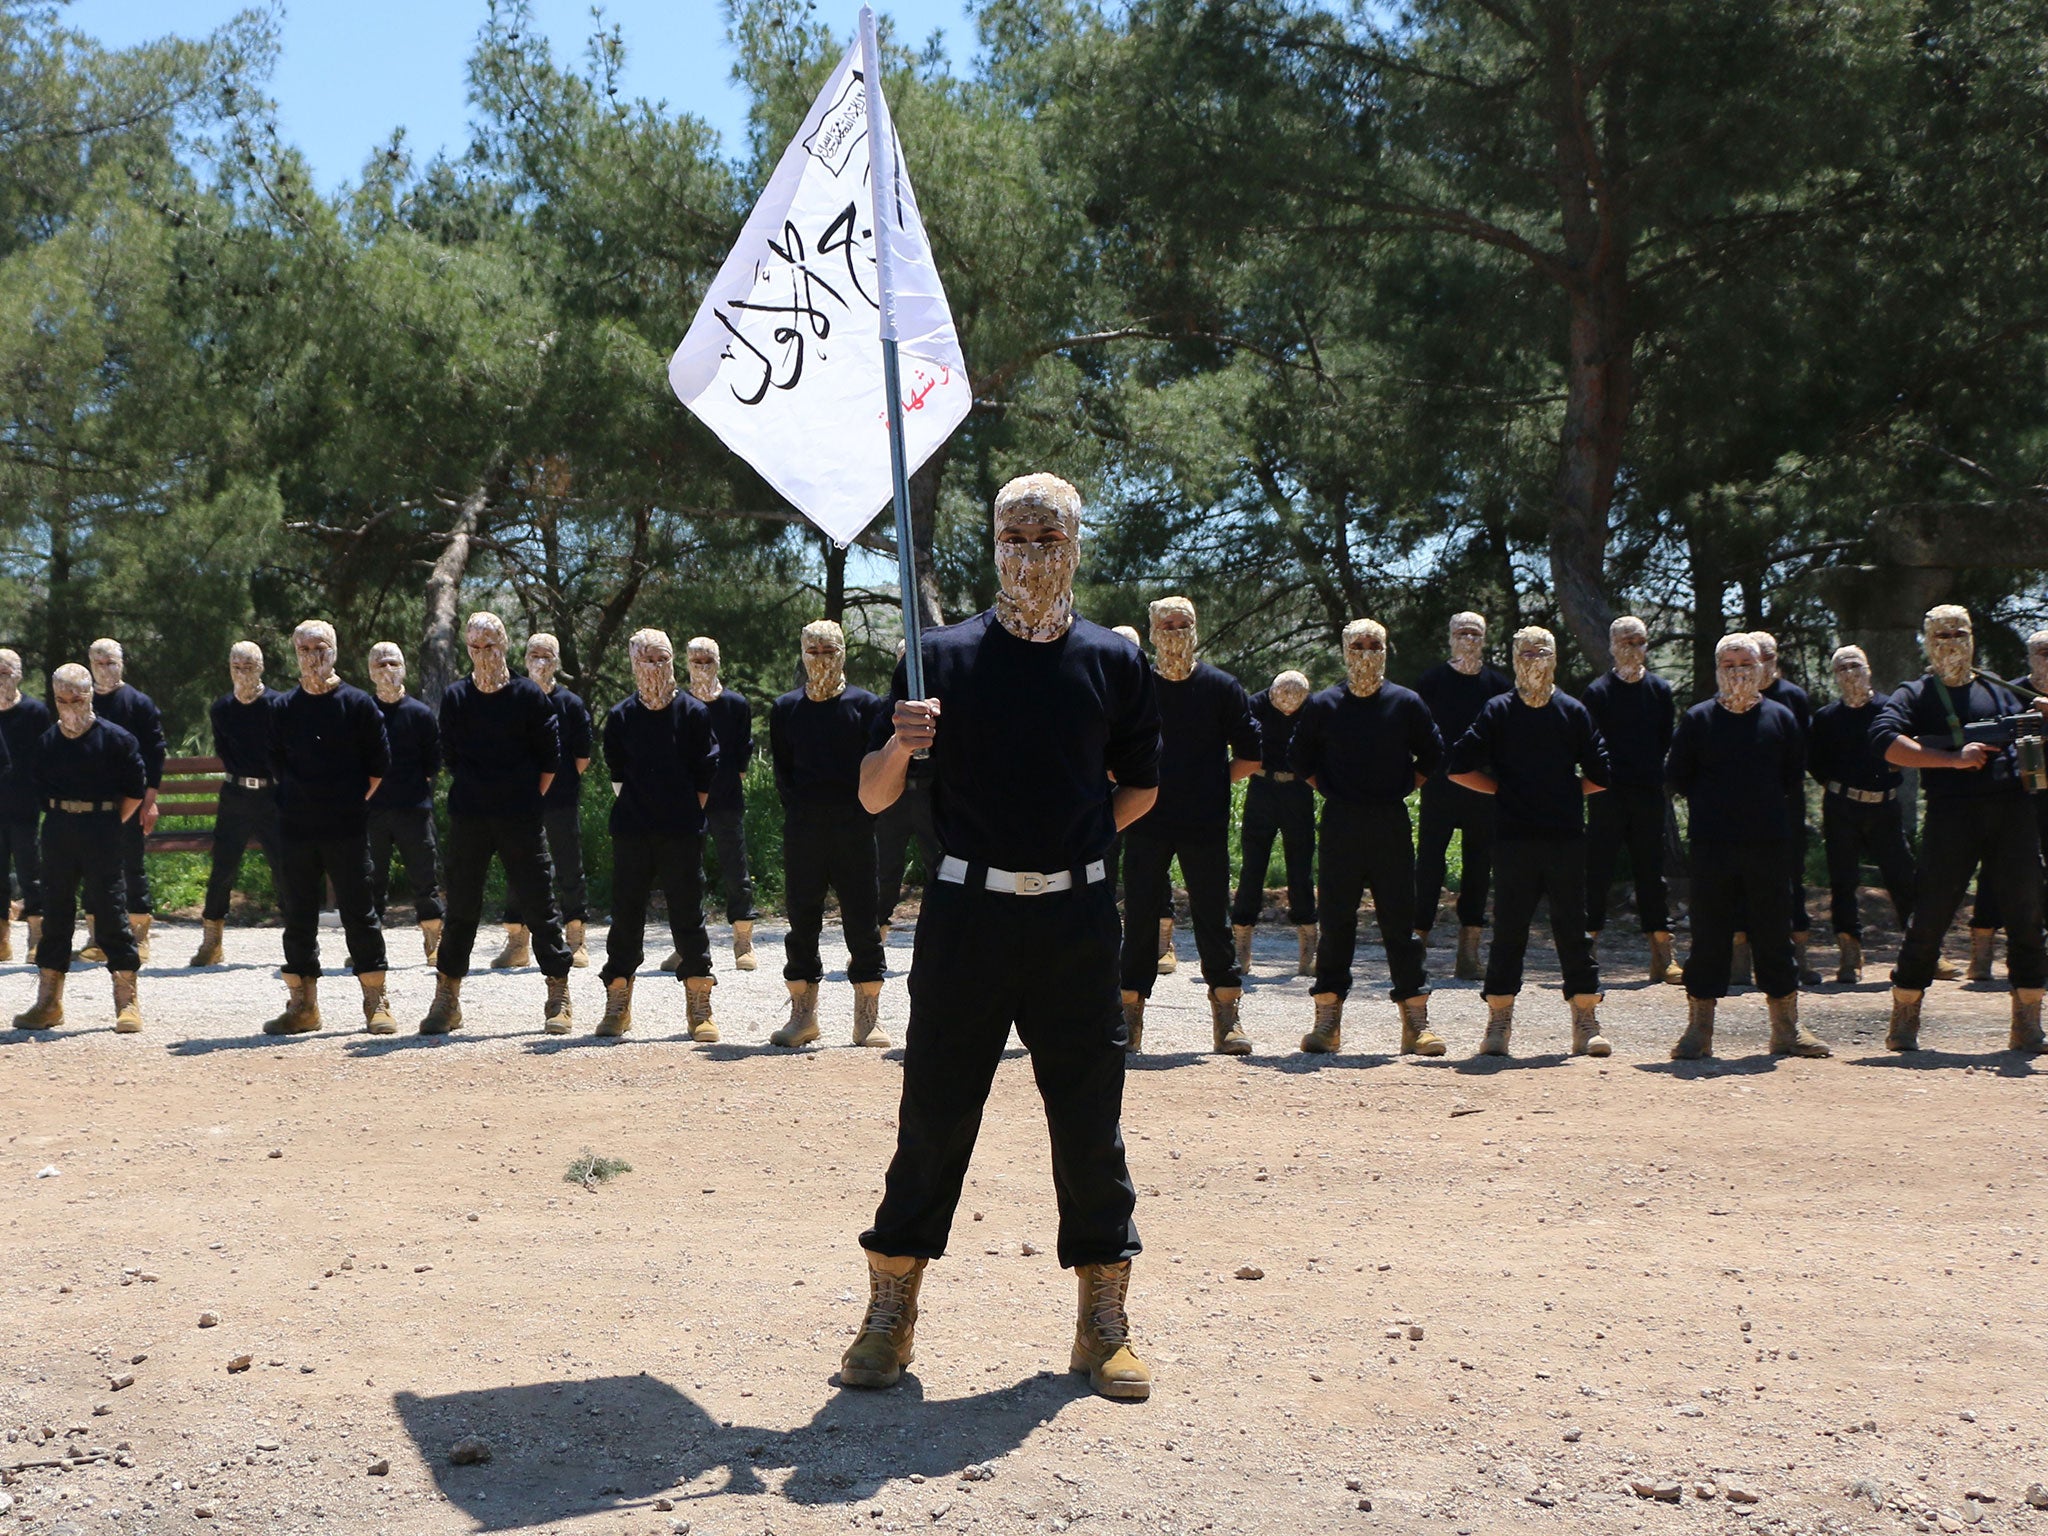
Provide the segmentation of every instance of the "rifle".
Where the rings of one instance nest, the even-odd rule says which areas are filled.
[[[2013,752],[2021,785],[2029,794],[2048,789],[2048,719],[2039,710],[2029,709],[2016,714],[1969,722],[1962,727],[1964,742],[1981,742]],[[1973,669],[1974,674],[1988,682],[2023,691],[2032,698],[2048,697],[2029,683],[2009,682],[1981,669]]]

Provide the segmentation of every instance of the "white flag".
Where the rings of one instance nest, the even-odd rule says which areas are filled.
[[[885,107],[871,125],[858,39],[832,74],[788,148],[669,366],[676,395],[800,511],[840,544],[851,543],[891,499],[892,477],[881,343],[881,291],[876,256],[872,165],[882,164],[895,330],[899,348],[907,473],[920,467],[966,416],[973,402],[959,341]]]

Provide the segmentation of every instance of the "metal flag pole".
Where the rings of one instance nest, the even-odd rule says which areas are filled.
[[[908,697],[921,700],[926,697],[922,667],[919,598],[911,525],[890,237],[896,176],[894,132],[881,95],[875,21],[871,7],[863,4],[859,21],[863,80],[870,151],[870,185],[879,296],[880,334],[885,383]]]

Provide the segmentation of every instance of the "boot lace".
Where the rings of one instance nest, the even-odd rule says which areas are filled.
[[[870,1300],[861,1333],[892,1336],[902,1328],[910,1303],[916,1271],[902,1276],[893,1276],[877,1270],[870,1270],[871,1290]]]
[[[1110,1353],[1129,1342],[1130,1330],[1125,1304],[1130,1270],[1127,1263],[1096,1266],[1090,1278],[1090,1292],[1086,1307],[1088,1329],[1102,1349]]]

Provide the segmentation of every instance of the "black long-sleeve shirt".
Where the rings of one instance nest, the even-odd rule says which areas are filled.
[[[1442,764],[1445,749],[1430,711],[1417,693],[1394,683],[1385,683],[1367,699],[1354,696],[1344,684],[1318,691],[1300,708],[1292,745],[1291,770],[1304,777],[1313,776],[1322,795],[1354,805],[1398,804],[1415,788],[1415,774],[1433,775]]]
[[[56,724],[49,727],[38,742],[33,778],[39,799],[116,803],[123,799],[142,800],[147,784],[146,767],[136,738],[121,726],[101,718],[80,737],[68,738]]]
[[[1231,765],[1234,760],[1260,760],[1261,734],[1244,690],[1234,677],[1206,662],[1197,662],[1188,678],[1178,682],[1155,676],[1161,735],[1159,798],[1137,825],[1150,829],[1192,832],[1218,831],[1228,826],[1231,797]]]
[[[439,717],[441,747],[452,779],[447,807],[452,815],[488,817],[538,817],[543,808],[539,776],[558,771],[560,755],[557,719],[546,694],[528,677],[513,677],[500,689],[486,694],[468,677],[452,683],[443,694]]]
[[[344,683],[326,694],[311,694],[299,686],[282,695],[270,712],[272,776],[277,779],[281,831],[287,836],[311,840],[345,837],[361,831],[367,826],[369,782],[388,773],[390,755],[381,712],[371,695]]]
[[[1306,701],[1291,714],[1282,711],[1273,703],[1270,688],[1251,696],[1250,701],[1251,713],[1259,729],[1261,766],[1268,774],[1279,772],[1293,772],[1291,765],[1292,743]]]
[[[577,804],[580,799],[581,770],[576,766],[579,759],[587,761],[593,756],[594,730],[591,712],[580,696],[558,685],[545,695],[555,713],[560,751],[555,777],[544,799],[544,804],[550,808]]]
[[[743,777],[753,758],[752,708],[745,696],[728,687],[705,706],[719,747],[718,770],[706,810],[740,810],[744,803]]]
[[[1429,708],[1440,736],[1447,748],[1454,748],[1477,718],[1480,710],[1490,699],[1514,691],[1513,678],[1492,665],[1484,663],[1478,673],[1466,676],[1445,660],[1427,670],[1415,684],[1414,690]]]
[[[1502,840],[1564,838],[1584,835],[1584,779],[1604,787],[1611,776],[1606,747],[1586,705],[1562,691],[1555,691],[1547,705],[1532,708],[1513,692],[1487,700],[1470,728],[1449,752],[1446,773],[1485,772],[1496,780],[1496,837]]]
[[[649,708],[637,693],[610,708],[603,727],[606,768],[619,789],[607,823],[613,835],[701,836],[707,821],[697,796],[710,793],[717,780],[722,753],[708,707],[686,692],[679,692],[668,707],[658,711]]]
[[[7,753],[8,766],[4,776],[0,776],[0,817],[11,821],[32,820],[39,812],[39,798],[33,774],[43,734],[55,723],[48,705],[23,693],[12,710],[0,711],[0,743]]]
[[[148,788],[160,788],[167,752],[167,745],[160,711],[151,698],[125,682],[109,693],[96,693],[93,704],[96,716],[121,727],[135,737],[144,762]]]
[[[1806,738],[1790,708],[1764,698],[1754,708],[1735,714],[1712,698],[1690,707],[1679,720],[1666,768],[1667,782],[1689,801],[1689,836],[1694,843],[1737,844],[1777,841],[1791,836],[1790,797],[1801,790]]]
[[[228,778],[272,778],[270,713],[282,695],[266,688],[252,702],[244,703],[231,691],[217,698],[210,707],[209,716],[215,752],[222,761]]]
[[[376,700],[384,721],[391,760],[389,770],[370,803],[375,810],[432,808],[433,782],[441,767],[440,733],[435,714],[423,701],[406,694],[393,703]]]
[[[884,702],[868,691],[848,685],[833,699],[813,702],[801,688],[776,698],[770,712],[770,747],[778,793],[785,808],[818,807],[859,811],[858,787],[860,763],[868,751],[871,728]]]
[[[1932,673],[1898,687],[1878,712],[1871,739],[1880,756],[1903,734],[1928,749],[1959,749],[1963,743],[1949,726],[1949,712]],[[2024,794],[2016,775],[2011,749],[1977,770],[1941,768],[1922,769],[1917,776],[1928,801]],[[1975,677],[1967,687],[1946,690],[1961,724],[2018,713],[2027,706],[2007,685]]]
[[[1761,689],[1762,697],[1786,707],[1794,716],[1802,737],[1808,733],[1814,713],[1810,697],[1802,687],[1781,676]]]
[[[1902,771],[1886,762],[1882,751],[1872,739],[1877,717],[1890,695],[1874,691],[1869,701],[1854,709],[1838,699],[1815,712],[1808,733],[1807,771],[1815,781],[1825,785],[1832,781],[1857,790],[1880,791],[1897,788],[1902,782]]]
[[[1612,669],[1588,685],[1583,701],[1594,719],[1607,749],[1615,787],[1644,788],[1660,787],[1676,721],[1675,699],[1669,682],[1649,672],[1637,683],[1624,682]]]
[[[949,855],[1012,871],[1054,872],[1079,869],[1106,856],[1115,838],[1112,798],[1116,788],[1155,788],[1160,780],[1160,729],[1155,677],[1138,648],[1100,626],[1077,616],[1064,636],[1048,643],[1018,640],[985,611],[961,623],[924,632],[922,651],[927,695],[940,699],[942,712],[931,753],[933,819],[940,847]],[[886,706],[875,719],[869,746],[879,749],[893,732],[893,704],[909,696],[904,667],[899,661]]]

